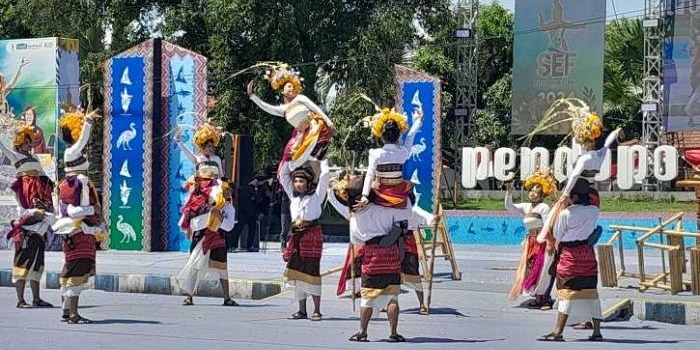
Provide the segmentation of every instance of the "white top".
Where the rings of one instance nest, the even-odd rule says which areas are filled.
[[[579,241],[588,239],[596,227],[599,214],[599,208],[593,205],[582,206],[580,205],[572,205],[569,208],[562,210],[553,229],[553,235],[557,243],[562,242]]]
[[[550,209],[549,205],[545,203],[538,203],[533,209],[532,203],[528,202],[519,203],[515,204],[512,198],[512,193],[506,193],[505,200],[505,207],[510,213],[522,215],[526,215],[530,213],[538,213],[541,217],[542,221],[546,221],[548,214],[549,216]]]
[[[34,158],[35,162],[31,162],[33,161],[23,163],[18,169],[17,167],[17,173],[32,171],[36,171],[42,175],[44,175],[43,169],[40,164],[38,159],[34,154],[27,155],[20,153],[9,147],[0,139],[0,149],[10,161],[13,166],[19,161],[28,157]]]
[[[305,195],[294,196],[293,181],[287,160],[280,168],[279,181],[290,200],[290,212],[292,221],[300,220],[305,221],[311,221],[319,219],[322,214],[322,209],[328,188],[328,183],[330,179],[330,173],[327,166],[327,160],[323,160],[321,167],[321,171],[316,189],[313,193]]]
[[[66,149],[64,155],[64,163],[68,163],[77,160],[81,157],[84,157],[83,151],[89,140],[92,125],[88,120],[83,123],[81,134],[78,140],[71,146]],[[67,173],[75,171],[87,171],[90,164],[86,161],[82,163],[72,167],[65,166],[65,172]]]
[[[615,130],[608,135],[602,148],[598,150],[590,150],[580,156],[576,161],[576,163],[572,172],[568,177],[566,186],[563,192],[564,195],[569,195],[574,186],[577,179],[585,171],[599,171],[605,159],[608,149],[617,138],[620,130]]]
[[[395,221],[400,221],[403,219],[395,217],[396,210],[391,208],[376,205],[369,203],[363,210],[351,213],[348,207],[339,202],[332,190],[328,196],[329,201],[336,211],[349,221],[350,240],[353,245],[363,245],[369,240],[373,238],[388,235],[394,225]]]
[[[328,127],[332,127],[333,124],[329,118],[321,109],[321,108],[312,101],[306,95],[299,94],[287,104],[282,104],[277,106],[266,103],[254,94],[250,94],[250,99],[260,108],[264,111],[270,114],[286,118],[291,125],[296,128],[308,117],[308,113],[305,115],[291,112],[288,116],[286,112],[292,107],[298,105],[302,105],[310,111],[315,113],[322,117]]]
[[[404,164],[410,155],[410,150],[413,145],[414,138],[420,128],[422,123],[422,119],[418,122],[414,122],[407,134],[404,145],[390,144],[386,144],[379,148],[369,149],[367,172],[365,176],[362,193],[365,197],[369,196],[372,183],[377,175],[388,178],[399,178],[403,175],[401,172],[393,173],[387,173],[377,174],[377,166],[383,164]]]
[[[196,155],[191,152],[181,141],[177,141],[176,143],[181,150],[185,156],[195,167],[204,162],[211,161],[216,162],[218,166],[218,172],[219,176],[223,176],[223,168],[221,159],[217,155],[207,156],[201,153]]]

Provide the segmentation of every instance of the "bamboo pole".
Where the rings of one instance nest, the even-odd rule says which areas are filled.
[[[426,302],[427,314],[429,315],[432,299],[432,291],[434,276],[435,252],[437,243],[438,227],[440,223],[440,215],[444,215],[441,211],[441,192],[438,190],[434,204],[434,215],[435,219],[432,228],[431,246],[430,268],[429,266],[430,274],[430,278],[428,282],[428,289],[426,297]],[[436,176],[438,189],[440,185],[442,169],[442,162],[440,158],[438,158],[436,166],[437,172]]]

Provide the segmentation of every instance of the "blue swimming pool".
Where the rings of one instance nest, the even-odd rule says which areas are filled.
[[[505,211],[446,211],[446,222],[454,244],[517,245],[521,243],[526,233],[521,217],[512,215]],[[620,225],[640,227],[652,227],[671,217],[673,213],[601,213],[599,223],[603,229],[603,234],[599,242],[606,242],[614,233],[608,226],[612,225]],[[635,240],[642,234],[625,231],[623,235],[623,243],[626,249],[631,249],[635,247]],[[697,226],[695,215],[684,215],[683,225],[684,231],[697,231]],[[651,242],[659,242],[658,234]],[[691,240],[687,239],[688,244],[691,244]]]

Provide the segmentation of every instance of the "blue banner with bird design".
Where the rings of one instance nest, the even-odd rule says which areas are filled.
[[[108,161],[110,165],[109,174],[111,180],[109,186],[109,210],[110,248],[121,250],[143,250],[143,246],[145,181],[146,163],[143,158],[146,153],[144,143],[146,131],[145,122],[148,117],[146,108],[146,88],[145,57],[116,57],[111,59],[108,70],[111,83],[111,91],[106,95],[108,115],[105,121],[105,128],[109,136]]]
[[[414,122],[414,114],[423,112],[422,123],[411,144],[404,144],[410,151],[408,160],[404,164],[404,178],[410,181],[413,185],[413,192],[416,198],[416,205],[429,212],[434,212],[435,204],[440,186],[441,146],[441,108],[440,99],[441,93],[440,80],[427,74],[419,72],[400,66],[395,66],[395,83],[397,90],[396,103],[395,107],[396,111],[405,114],[411,128]]]

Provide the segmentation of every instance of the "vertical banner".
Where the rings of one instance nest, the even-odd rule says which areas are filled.
[[[150,250],[150,231],[151,137],[151,118],[150,93],[151,89],[149,55],[122,54],[109,60],[107,64],[105,102],[104,141],[104,208],[105,216],[110,232],[110,248],[121,250]]]
[[[194,134],[199,124],[199,120],[206,118],[207,61],[205,57],[167,42],[162,42],[162,95],[166,99],[163,111],[167,110],[167,114],[161,117],[162,126],[168,125],[162,131],[171,130],[179,125],[182,129],[181,139],[184,145],[194,154],[198,152],[194,144]],[[166,196],[159,196],[165,201],[159,209],[167,232],[167,250],[189,251],[190,240],[186,238],[178,224],[181,216],[181,210],[185,203],[189,194],[184,187],[186,180],[195,173],[195,165],[188,160],[174,141],[171,134],[167,134],[162,141],[163,151],[167,151],[167,155],[160,153],[167,161],[159,173],[159,184],[165,185],[161,189]]]
[[[404,165],[404,177],[412,182],[417,203],[424,210],[434,212],[435,199],[440,189],[439,169],[441,156],[441,106],[440,101],[441,93],[440,80],[427,74],[396,65],[394,70],[395,74],[394,80],[397,91],[395,108],[397,112],[405,113],[411,126],[413,122],[411,114],[415,109],[421,107],[424,113],[422,125],[415,137],[414,142],[410,147],[410,157]]]
[[[606,7],[606,0],[516,0],[515,9],[512,117],[511,134],[518,135],[527,134],[540,122],[546,111],[556,100],[569,97],[576,97],[586,102],[594,112],[602,113],[604,38]],[[566,134],[570,132],[570,123],[561,123],[544,131],[545,134]]]
[[[666,22],[671,31],[664,40],[664,63],[663,80],[665,127],[667,132],[700,130],[700,1],[694,0],[666,0]]]
[[[34,126],[36,136],[32,151],[39,159],[46,175],[54,181],[57,181],[57,159],[61,159],[58,145],[57,124],[61,107],[65,104],[78,105],[77,92],[79,88],[78,49],[78,40],[55,38],[29,39],[0,40],[0,119],[3,125],[15,121],[23,121]],[[15,195],[9,186],[14,182],[16,170],[14,166],[4,154],[0,154],[0,201],[7,204],[0,205],[0,220],[7,221],[16,219]],[[0,130],[0,140],[12,148],[13,130]],[[60,249],[60,244],[51,237],[47,237],[47,250]],[[74,94],[74,98],[70,98],[70,91]]]

